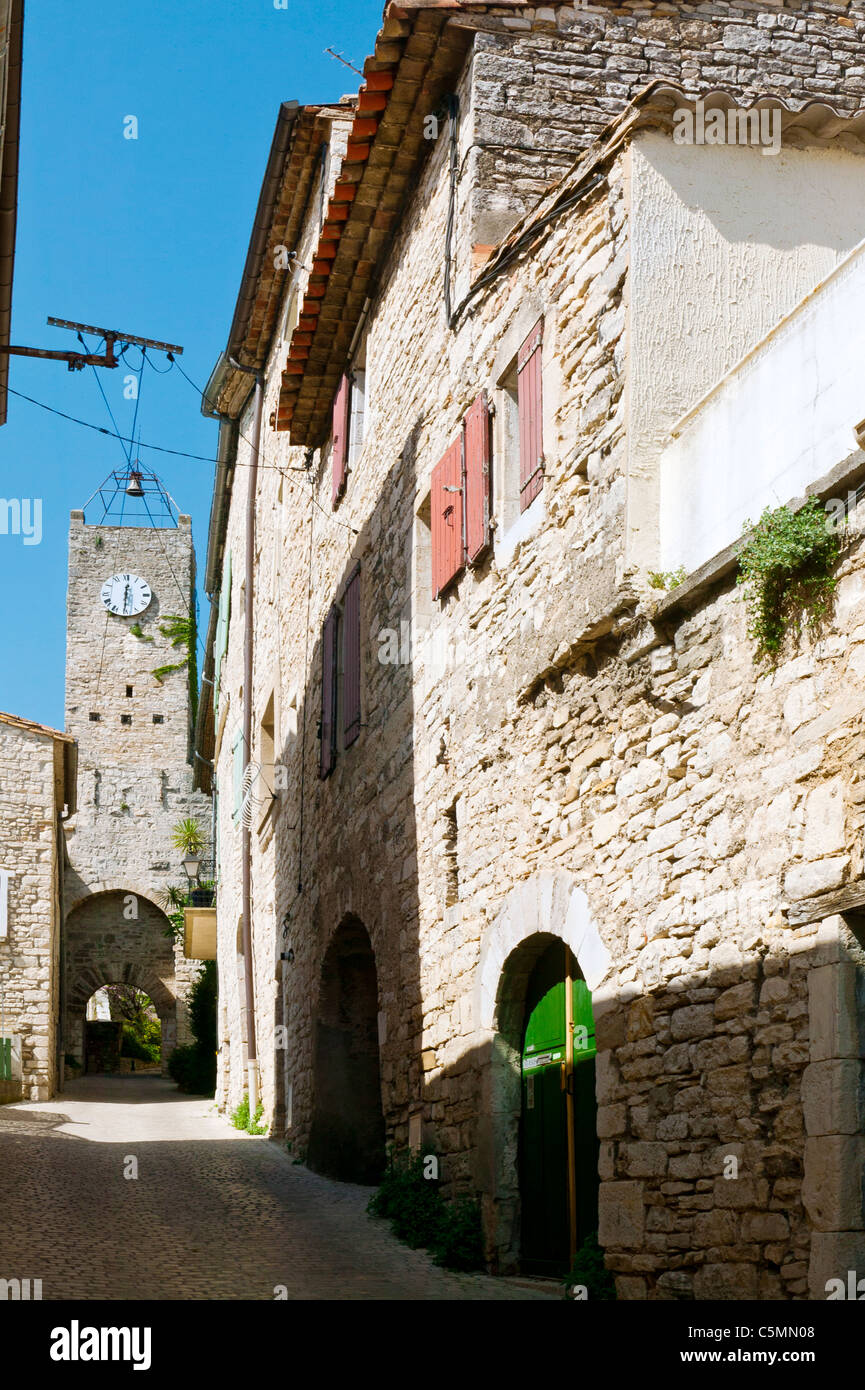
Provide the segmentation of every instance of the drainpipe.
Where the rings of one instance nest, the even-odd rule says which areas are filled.
[[[254,619],[255,516],[260,437],[264,402],[264,388],[263,375],[259,370],[242,366],[231,359],[232,367],[255,376],[254,411],[246,517],[245,566],[244,666],[243,734],[245,759],[244,779],[251,761],[252,743]],[[251,827],[242,816],[242,937],[244,964],[248,1043],[248,1087],[250,1116],[255,1114],[259,1098],[252,946],[251,887]]]

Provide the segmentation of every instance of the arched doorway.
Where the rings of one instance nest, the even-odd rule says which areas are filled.
[[[385,1130],[381,1097],[377,1019],[378,989],[374,954],[368,933],[360,921],[351,917],[337,930],[324,956],[314,1033],[314,1110],[307,1156],[308,1166],[325,1175],[345,1181],[373,1184],[381,1178],[385,1159]]]
[[[492,1273],[513,1274],[524,1265],[567,1267],[574,1238],[572,1211],[576,1211],[577,1232],[588,1231],[597,1197],[597,1134],[594,1118],[594,1047],[576,1048],[567,1082],[572,1091],[572,1153],[568,1156],[567,1090],[562,1091],[561,1056],[524,1068],[524,1059],[542,1056],[567,1042],[565,969],[570,968],[575,1039],[593,1043],[591,1022],[598,1006],[608,1008],[615,985],[611,956],[596,927],[585,892],[567,870],[543,870],[513,888],[483,935],[472,1004],[478,1044],[485,1052],[479,1099],[477,1182],[481,1192],[486,1256]],[[532,1089],[539,1110],[545,1086],[550,1088],[550,1113],[558,1138],[545,1152],[531,1126],[542,1129],[539,1113],[524,1121]],[[558,1207],[543,1220],[537,1211],[541,1198],[531,1180],[533,1162],[545,1164]],[[561,1244],[550,1254],[542,1234],[546,1222],[568,1238],[563,1257]],[[558,1036],[543,1037],[547,1008],[553,1014]],[[580,1170],[587,1178],[573,1196],[571,1173]],[[552,1068],[551,1078],[528,1085],[528,1077]]]
[[[83,1068],[85,1057],[85,1021],[88,1002],[95,992],[111,983],[142,991],[151,1000],[161,1027],[161,1062],[163,1073],[167,1074],[167,1058],[178,1042],[178,1008],[174,945],[167,916],[155,904],[141,895],[112,890],[89,895],[76,904],[67,916],[64,929],[64,1049]]]
[[[555,1276],[568,1271],[583,1240],[597,1230],[599,1185],[595,1085],[595,1036],[590,993],[569,947],[561,939],[542,937],[547,943],[533,965],[526,986],[520,1053],[521,1081],[521,1107],[519,1137],[519,1178],[521,1209],[520,1263],[524,1273]]]

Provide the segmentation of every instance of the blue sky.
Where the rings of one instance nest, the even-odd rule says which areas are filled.
[[[288,0],[288,9],[277,9],[273,0],[77,0],[26,0],[21,156],[12,342],[35,346],[77,348],[75,335],[46,325],[48,314],[184,345],[182,364],[193,381],[203,386],[227,337],[264,169],[281,100],[297,99],[302,103],[336,100],[362,80],[323,52],[329,44],[359,68],[372,46],[382,13],[382,0]],[[126,465],[121,444],[41,411],[10,394],[8,423],[0,429],[0,497],[42,499],[42,543],[25,545],[23,536],[0,535],[0,610],[3,626],[0,709],[63,728],[68,511],[81,507],[110,471]],[[142,440],[213,457],[218,427],[200,415],[200,399],[176,370],[161,378],[145,368],[137,418]],[[10,387],[73,416],[111,427],[92,369],[70,374],[63,363],[12,358]],[[203,570],[213,466],[143,451],[142,460],[157,471],[181,509],[192,514],[199,570]],[[124,368],[100,371],[100,379],[122,434],[129,433],[134,403],[123,398]],[[138,117],[138,140],[124,139],[124,117]]]

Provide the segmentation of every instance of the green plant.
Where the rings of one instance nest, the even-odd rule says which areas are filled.
[[[161,1026],[157,1020],[147,1019],[139,1026],[129,1023],[124,1023],[121,1056],[151,1063],[159,1063],[161,1055]]]
[[[166,664],[156,668],[151,673],[160,684],[168,674],[186,667],[188,672],[191,717],[194,725],[197,714],[198,692],[197,667],[197,626],[194,608],[188,617],[175,614],[166,615],[165,623],[160,624],[160,633],[170,640],[172,647],[186,646],[186,656],[179,662]]]
[[[129,630],[132,635],[141,640],[152,643],[154,639],[152,635],[144,633],[139,622],[137,621],[130,626]]]
[[[171,835],[172,845],[186,854],[199,855],[205,846],[205,839],[198,820],[193,817],[186,817],[177,822],[172,828]]]
[[[467,1197],[460,1197],[444,1209],[439,1230],[431,1246],[431,1252],[436,1263],[453,1270],[462,1271],[478,1270],[484,1267],[482,1232],[480,1209],[476,1201]]]
[[[437,1263],[456,1270],[469,1270],[483,1268],[483,1259],[480,1214],[476,1201],[466,1197],[458,1198],[449,1206],[442,1198],[437,1178],[425,1176],[429,1154],[390,1154],[387,1167],[380,1186],[368,1203],[367,1212],[389,1219],[395,1236],[412,1248],[428,1247]]]
[[[241,1102],[231,1116],[231,1122],[234,1127],[255,1135],[263,1135],[267,1133],[267,1127],[259,1123],[263,1114],[263,1104],[258,1102],[254,1116],[250,1117],[248,1092],[244,1092]]]
[[[104,543],[103,539],[101,535],[97,534],[94,540],[94,548],[99,549],[103,548]]]
[[[839,536],[819,502],[812,498],[796,512],[785,505],[774,510],[766,508],[756,526],[746,523],[751,533],[737,553],[739,568],[737,584],[744,586],[748,620],[748,634],[755,642],[757,660],[769,665],[775,664],[788,631],[798,638],[803,625],[812,632],[817,630],[830,609],[837,582],[834,571],[840,552]]]
[[[195,1042],[175,1049],[167,1060],[169,1073],[182,1091],[213,1096],[215,1091],[216,1073],[217,1000],[218,979],[216,961],[204,961],[201,971],[191,987],[188,1004],[190,1028]]]
[[[570,1297],[572,1288],[576,1285],[585,1287],[588,1301],[615,1301],[617,1297],[613,1276],[606,1270],[603,1251],[598,1242],[597,1233],[592,1232],[585,1238],[575,1256],[571,1272],[565,1281],[565,1296]]]
[[[679,566],[675,571],[648,571],[648,578],[649,584],[652,588],[668,590],[675,588],[684,582],[687,576],[687,572],[684,566]]]

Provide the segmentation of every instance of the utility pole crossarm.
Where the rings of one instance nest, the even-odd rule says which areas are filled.
[[[53,360],[65,361],[70,371],[81,370],[88,365],[115,368],[119,365],[119,359],[115,354],[115,345],[119,342],[125,345],[135,345],[144,349],[148,347],[174,355],[183,355],[183,346],[152,339],[49,316],[47,320],[49,325],[97,335],[105,341],[105,350],[103,354],[89,354],[76,351],[46,349],[0,344],[0,354],[32,357]]]

